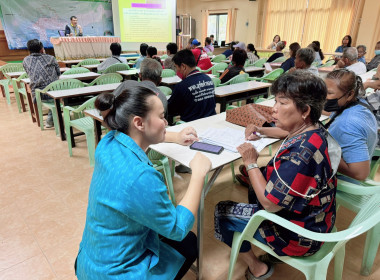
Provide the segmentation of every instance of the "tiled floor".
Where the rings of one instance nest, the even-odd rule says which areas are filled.
[[[42,131],[32,122],[28,113],[19,114],[13,97],[11,106],[7,105],[4,98],[0,95],[0,166],[1,170],[0,197],[0,279],[14,280],[35,279],[75,279],[73,266],[84,225],[88,191],[93,169],[89,166],[85,137],[78,139],[77,147],[73,149],[73,157],[69,158],[67,144],[56,137],[53,129]],[[206,199],[205,210],[204,279],[226,279],[228,269],[230,248],[213,238],[213,210],[217,202],[224,200],[246,201],[247,190],[239,185],[233,184],[229,167],[226,167],[218,178]],[[364,235],[349,242],[346,251],[346,258],[343,279],[355,280],[360,279],[374,280],[380,278],[380,253],[376,258],[372,275],[365,278],[359,275]],[[278,265],[272,279],[305,279],[302,273],[285,265]],[[180,200],[187,185],[189,175],[182,176],[176,175],[174,179],[177,200]],[[337,228],[345,228],[354,215],[347,210],[342,208],[338,213]],[[236,279],[243,279],[245,267],[240,261],[236,267]],[[269,159],[268,150],[263,150],[259,164],[264,165]],[[195,279],[194,272],[189,272],[184,279],[188,280]],[[333,266],[330,265],[328,279],[333,279]],[[380,181],[380,173],[376,178]],[[240,162],[236,162],[236,169]]]

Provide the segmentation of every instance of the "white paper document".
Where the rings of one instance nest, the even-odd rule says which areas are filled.
[[[218,128],[209,128],[199,134],[200,139],[204,142],[211,144],[222,146],[227,150],[237,153],[237,147],[242,144],[246,142],[252,144],[259,153],[262,150],[268,145],[269,145],[278,140],[271,138],[261,138],[255,141],[245,141],[245,135],[244,131],[236,129],[230,128],[216,129]]]

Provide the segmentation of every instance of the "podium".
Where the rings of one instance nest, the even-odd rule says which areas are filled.
[[[110,47],[111,43],[120,43],[120,37],[100,36],[84,36],[82,37],[51,37],[50,41],[53,45],[56,59],[60,61],[69,60],[79,60],[89,58],[100,58],[109,57],[111,54]]]

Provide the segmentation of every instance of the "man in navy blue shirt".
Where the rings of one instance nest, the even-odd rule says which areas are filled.
[[[168,101],[168,108],[169,118],[175,116],[180,115],[180,119],[187,122],[214,115],[216,114],[215,107],[215,95],[214,84],[209,76],[196,70],[196,62],[193,53],[189,50],[184,50],[178,51],[172,59],[177,70],[177,74],[184,80],[177,84],[171,96]]]

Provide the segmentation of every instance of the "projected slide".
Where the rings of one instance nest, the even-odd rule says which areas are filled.
[[[175,12],[175,1],[171,0],[119,0],[118,2],[120,25],[120,34],[122,42],[134,42],[138,43],[145,42],[171,42],[173,34],[172,19]]]

